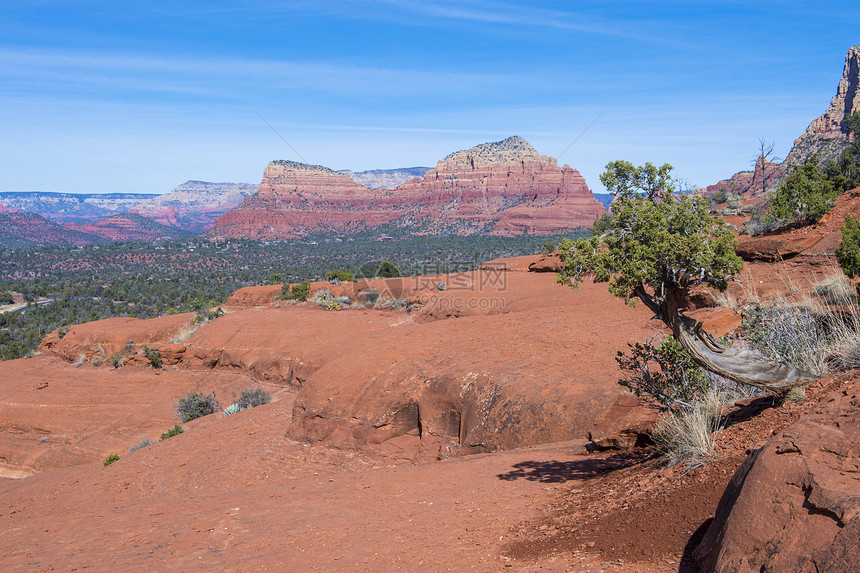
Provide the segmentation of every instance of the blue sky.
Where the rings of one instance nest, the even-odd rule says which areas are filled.
[[[412,0],[273,2],[57,2],[4,2],[0,11],[0,191],[117,192],[164,193],[187,179],[258,182],[268,160],[290,159],[354,170],[434,164],[450,152],[517,134],[529,140],[541,153],[552,155],[580,170],[594,191],[602,191],[598,176],[607,162],[616,159],[673,163],[676,175],[700,186],[712,183],[750,165],[760,136],[772,142],[783,157],[811,120],[825,110],[836,89],[848,47],[860,43],[860,4],[853,2],[509,2]]]

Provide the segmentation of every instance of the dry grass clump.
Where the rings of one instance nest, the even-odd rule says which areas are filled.
[[[693,469],[710,463],[714,457],[714,433],[721,429],[722,423],[720,412],[724,396],[713,386],[706,392],[689,408],[670,413],[662,418],[651,433],[651,438],[664,449],[667,465],[672,466],[682,463],[686,464],[687,469]]]

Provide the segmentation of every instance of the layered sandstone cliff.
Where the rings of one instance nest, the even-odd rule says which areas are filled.
[[[800,138],[794,141],[794,146],[784,162],[789,165],[801,163],[814,153],[818,153],[824,160],[836,156],[849,143],[849,135],[845,120],[846,116],[860,110],[860,46],[852,46],[846,56],[842,77],[838,85],[837,91],[825,113],[812,121]]]
[[[824,114],[814,119],[800,137],[794,141],[793,147],[782,163],[765,162],[765,171],[768,176],[767,189],[772,191],[788,173],[791,166],[801,164],[814,154],[818,154],[819,160],[823,162],[837,157],[852,139],[846,124],[846,116],[860,110],[860,46],[852,46],[847,52],[842,76],[837,87],[837,91]],[[741,171],[729,178],[707,187],[706,192],[710,194],[723,190],[734,194],[753,195],[762,194],[762,162],[760,157],[753,171]]]
[[[594,197],[581,175],[569,166],[559,167],[555,159],[540,154],[523,138],[515,136],[498,142],[484,144],[446,156],[421,179],[412,179],[391,190],[366,188],[346,175],[321,166],[276,160],[267,166],[258,192],[215,221],[211,235],[217,238],[293,238],[315,233],[333,232],[350,234],[389,224],[391,229],[417,234],[437,233],[518,235],[523,233],[544,234],[589,226],[606,211]]]

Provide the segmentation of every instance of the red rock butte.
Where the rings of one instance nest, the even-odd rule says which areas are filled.
[[[539,154],[524,138],[513,136],[502,141],[484,144],[446,156],[421,179],[413,179],[393,189],[370,189],[355,182],[346,175],[321,166],[281,160],[271,162],[266,168],[258,192],[216,220],[210,235],[215,238],[285,239],[326,232],[349,234],[367,230],[386,224],[410,234],[483,234],[506,235],[562,233],[579,227],[588,227],[605,212],[578,171],[568,166],[559,167],[554,158]]]

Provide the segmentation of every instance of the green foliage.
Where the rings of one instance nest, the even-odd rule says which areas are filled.
[[[671,408],[677,405],[690,409],[693,403],[708,390],[709,382],[705,372],[699,368],[677,340],[669,335],[656,347],[650,339],[644,343],[628,344],[629,355],[619,350],[615,359],[625,376],[618,383],[628,388],[637,396],[648,396],[666,408]]]
[[[107,458],[103,461],[103,465],[106,467],[119,460],[120,456],[115,453],[113,453],[106,457]]]
[[[295,300],[301,302],[303,302],[307,300],[310,294],[310,289],[311,281],[306,279],[306,280],[291,286],[286,283],[282,285],[280,295],[277,297],[282,300]]]
[[[548,254],[552,253],[556,251],[557,247],[556,243],[552,242],[545,242],[542,247],[542,253],[544,254]]]
[[[827,176],[820,166],[817,155],[813,155],[801,165],[792,166],[788,176],[780,185],[771,199],[769,212],[764,222],[774,222],[784,225],[798,224],[803,225],[810,225],[819,221],[823,215],[832,208],[834,199],[838,194],[831,179]]]
[[[184,432],[183,428],[177,423],[173,428],[162,434],[161,433],[160,440],[162,441],[171,438],[180,434]]]
[[[355,276],[350,272],[338,269],[327,272],[325,275],[325,280],[329,281],[338,280],[344,282],[357,282]]]
[[[722,220],[709,215],[707,203],[702,198],[687,196],[676,199],[669,195],[653,201],[641,195],[619,195],[614,204],[611,223],[602,236],[563,242],[562,247],[565,266],[558,276],[558,282],[575,287],[586,272],[592,272],[595,282],[609,282],[609,289],[612,294],[629,301],[643,286],[650,286],[660,297],[667,286],[683,290],[693,285],[702,283],[724,291],[731,277],[740,272],[743,262],[734,251],[735,239],[731,232],[722,225]]]
[[[293,286],[291,290],[291,298],[300,302],[306,301],[310,294],[310,288],[311,284],[310,280],[307,279]]]
[[[274,285],[283,283],[283,275],[280,273],[274,273],[274,272],[270,274],[269,280],[269,284],[270,284]]]
[[[0,292],[0,305],[8,305],[14,303],[14,299],[12,294],[8,292]]]
[[[359,270],[359,276],[366,278],[396,278],[402,276],[400,271],[396,264],[390,260],[384,260],[363,264]]]
[[[186,423],[190,421],[219,411],[221,407],[214,394],[207,395],[195,391],[188,392],[184,398],[180,398],[176,407],[176,412],[182,423]]]
[[[110,355],[109,359],[112,366],[116,369],[123,367],[123,357],[121,353],[115,353]]]
[[[162,358],[159,350],[155,350],[151,349],[146,345],[143,346],[143,351],[152,368],[157,369],[162,368],[163,364]]]
[[[606,165],[606,169],[599,179],[611,194],[618,196],[631,196],[640,192],[645,194],[647,199],[654,200],[661,195],[671,194],[675,189],[670,176],[673,167],[667,163],[657,167],[649,162],[642,166],[635,166],[629,162],[621,160],[616,160]]]
[[[860,219],[855,219],[850,215],[846,215],[845,225],[841,229],[842,241],[835,253],[838,261],[845,274],[850,278],[860,275]]]

